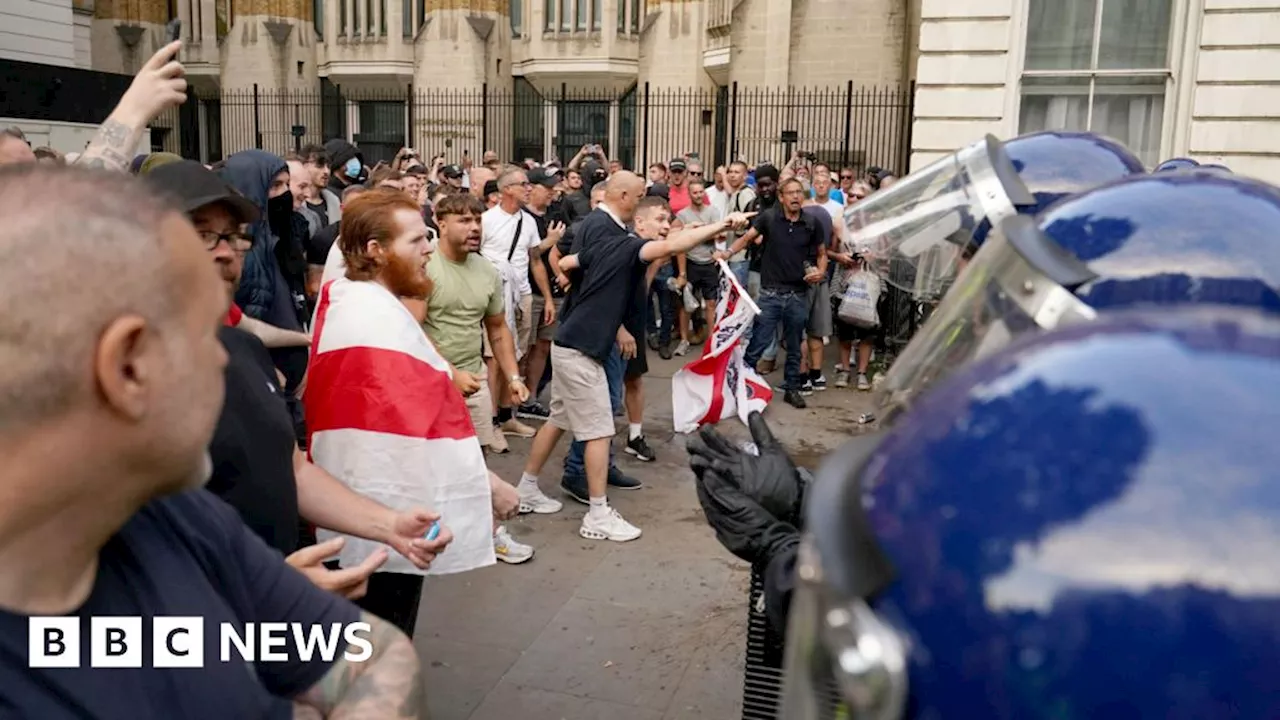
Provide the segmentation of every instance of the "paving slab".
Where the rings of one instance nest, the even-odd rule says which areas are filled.
[[[518,717],[524,720],[683,720],[740,717],[749,567],[723,549],[706,523],[694,490],[683,437],[672,431],[670,377],[688,358],[663,361],[651,352],[646,387],[645,435],[659,457],[655,463],[641,463],[623,453],[625,423],[614,443],[620,468],[646,483],[640,491],[610,493],[610,503],[645,532],[639,540],[622,544],[588,541],[576,535],[585,507],[565,497],[565,510],[553,516],[524,516],[506,525],[516,539],[536,547],[535,559],[520,566],[497,566],[459,575],[427,580],[415,643],[423,661],[431,720],[483,720]],[[872,429],[856,422],[872,406],[869,394],[833,389],[810,396],[808,409],[796,410],[776,400],[765,414],[773,429],[799,463],[815,469],[822,457],[855,434]],[[490,467],[508,482],[518,482],[531,441],[510,437],[511,453],[490,457]],[[556,498],[567,437],[540,476],[544,491]],[[739,421],[727,420],[718,429],[735,440],[750,437]],[[781,381],[780,370],[766,378],[775,384]]]

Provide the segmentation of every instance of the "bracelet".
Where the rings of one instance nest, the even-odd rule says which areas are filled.
[[[512,385],[516,383],[519,383],[523,385],[525,380],[523,376],[516,375],[509,379],[509,385]]]

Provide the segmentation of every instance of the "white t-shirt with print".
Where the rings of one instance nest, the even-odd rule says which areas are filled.
[[[540,244],[537,223],[534,218],[521,210],[516,214],[508,214],[498,205],[485,211],[482,217],[482,231],[481,254],[495,264],[506,264],[510,254],[510,264],[521,279],[520,292],[522,296],[532,294],[532,287],[529,282],[530,250]],[[520,227],[520,236],[512,253],[513,237],[520,219],[520,215],[524,215],[523,223]]]

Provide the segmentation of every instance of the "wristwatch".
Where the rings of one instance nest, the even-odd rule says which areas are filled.
[[[514,384],[518,382],[521,384],[525,384],[525,379],[522,375],[517,375],[510,378],[509,384]]]

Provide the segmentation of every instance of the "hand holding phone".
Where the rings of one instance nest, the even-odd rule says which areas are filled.
[[[175,42],[181,39],[181,19],[175,18],[166,24],[165,33],[167,43]]]

